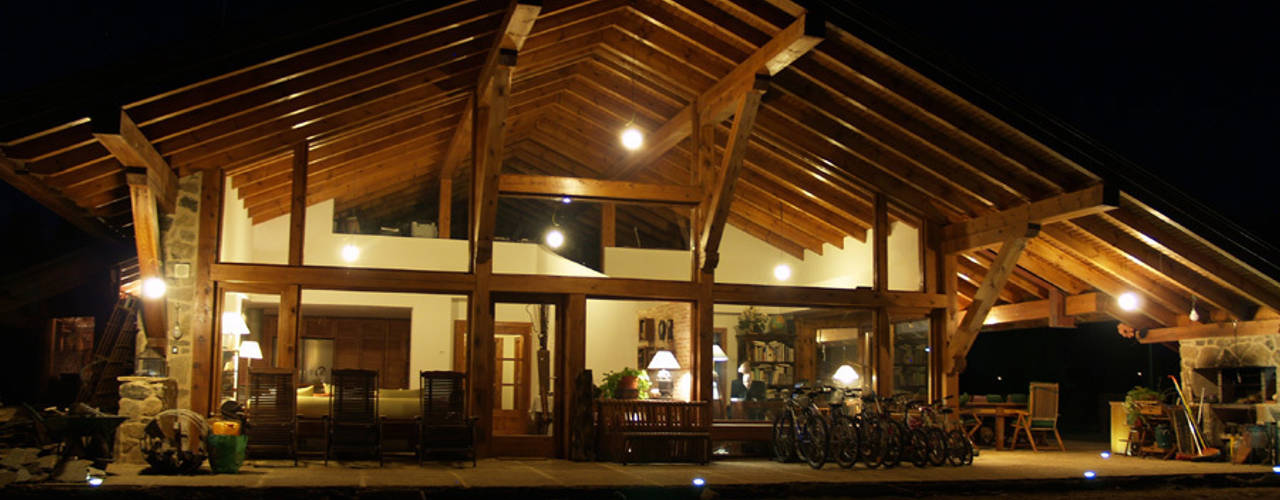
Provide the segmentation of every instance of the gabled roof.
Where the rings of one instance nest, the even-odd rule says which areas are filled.
[[[795,256],[864,237],[873,224],[874,192],[887,196],[897,216],[945,226],[1092,189],[1102,183],[1120,190],[1117,209],[1047,224],[1022,257],[1001,302],[1022,303],[1096,291],[1113,296],[1132,289],[1147,298],[1142,317],[1115,314],[1139,326],[1177,325],[1195,302],[1205,316],[1251,320],[1260,307],[1272,316],[1280,307],[1280,284],[1275,249],[1249,238],[1233,225],[1075,132],[1004,96],[985,93],[901,46],[854,8],[809,13],[826,21],[823,41],[772,77],[757,117],[735,192],[729,223]],[[339,210],[393,211],[434,196],[445,169],[459,199],[465,199],[469,124],[466,111],[508,1],[475,0],[434,7],[372,28],[367,15],[351,24],[362,29],[345,35],[333,25],[320,32],[332,38],[279,55],[265,49],[242,54],[251,61],[225,73],[142,96],[121,90],[122,102],[88,104],[57,126],[22,130],[21,119],[5,116],[0,175],[70,219],[106,232],[129,232],[130,197],[121,163],[97,133],[98,122],[134,122],[141,137],[179,174],[203,170],[226,171],[255,222],[288,213],[293,146],[304,141],[309,145],[308,204],[333,199]],[[686,185],[693,178],[688,138],[652,162],[634,166],[616,136],[629,121],[654,134],[805,12],[786,0],[599,1],[545,1],[518,55],[512,83],[503,160],[504,173],[616,179]],[[619,214],[619,223],[653,240],[671,239],[688,215],[656,207],[632,207]],[[988,249],[966,247],[960,263],[962,306],[970,299],[995,255]],[[715,132],[716,149],[724,148],[731,130],[727,120]],[[403,5],[380,14],[402,16],[409,7]],[[525,200],[503,200],[518,213]]]

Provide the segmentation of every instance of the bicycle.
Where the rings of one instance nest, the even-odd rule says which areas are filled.
[[[784,409],[775,419],[772,425],[773,431],[773,446],[776,460],[787,462],[794,456],[806,462],[814,469],[819,469],[826,463],[828,444],[827,427],[825,421],[813,400],[818,391],[812,391],[808,394],[801,394],[802,387],[798,385],[795,389],[789,392]]]
[[[853,390],[834,389],[828,402],[830,409],[828,420],[830,447],[828,454],[833,457],[840,467],[848,469],[854,466],[861,453],[861,435],[858,422],[855,415],[850,415],[844,402],[848,394],[853,392]]]

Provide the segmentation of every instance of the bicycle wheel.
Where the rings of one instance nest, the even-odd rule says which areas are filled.
[[[881,465],[886,468],[896,467],[900,463],[904,456],[906,449],[909,444],[907,441],[907,434],[905,426],[900,422],[891,418],[886,418],[881,421],[882,432],[885,436],[883,458]]]
[[[951,431],[947,435],[947,460],[954,466],[958,466],[971,464],[973,460],[973,446],[971,442],[968,438],[962,431],[956,429]]]
[[[880,466],[883,460],[884,440],[882,429],[875,417],[860,417],[855,421],[860,438],[860,447],[859,451],[861,460],[870,468],[876,468]]]
[[[915,466],[923,468],[929,464],[929,453],[926,435],[923,429],[917,428],[909,431],[908,436],[908,450],[906,454],[908,458]]]
[[[830,454],[841,468],[853,468],[860,455],[859,434],[853,419],[845,415],[837,415],[833,420],[830,431],[831,445]]]
[[[789,411],[782,411],[775,419],[773,423],[773,437],[772,442],[775,460],[782,462],[786,462],[791,461],[795,454],[795,431],[793,417]]]
[[[808,415],[800,429],[800,433],[797,437],[797,450],[810,467],[816,469],[821,469],[827,460],[828,437],[826,421],[818,415]]]
[[[928,452],[929,462],[935,466],[940,466],[946,463],[948,454],[947,437],[941,428],[937,427],[929,427],[925,429],[926,441],[928,448]]]

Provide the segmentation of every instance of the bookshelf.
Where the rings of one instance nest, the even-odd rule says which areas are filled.
[[[746,333],[737,335],[738,359],[747,363],[751,380],[764,382],[766,391],[765,400],[781,399],[778,389],[793,387],[796,377],[796,359],[795,344],[796,336],[792,334],[775,334]]]

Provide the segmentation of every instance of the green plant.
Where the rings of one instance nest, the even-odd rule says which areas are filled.
[[[749,306],[740,313],[737,328],[740,333],[763,333],[767,331],[769,320],[769,315],[760,311],[753,306]]]
[[[633,369],[629,367],[625,367],[617,372],[613,371],[605,372],[603,381],[600,387],[599,397],[602,399],[612,399],[616,397],[619,385],[623,376],[635,376],[637,379],[637,384],[639,392],[638,397],[644,399],[648,397],[649,391],[651,384],[649,377],[646,371],[638,369]]]
[[[1161,400],[1161,393],[1155,390],[1141,386],[1136,386],[1126,393],[1125,399],[1122,405],[1125,411],[1127,425],[1134,426],[1140,417],[1141,411],[1140,407],[1143,402],[1149,403],[1153,402],[1157,402]]]

